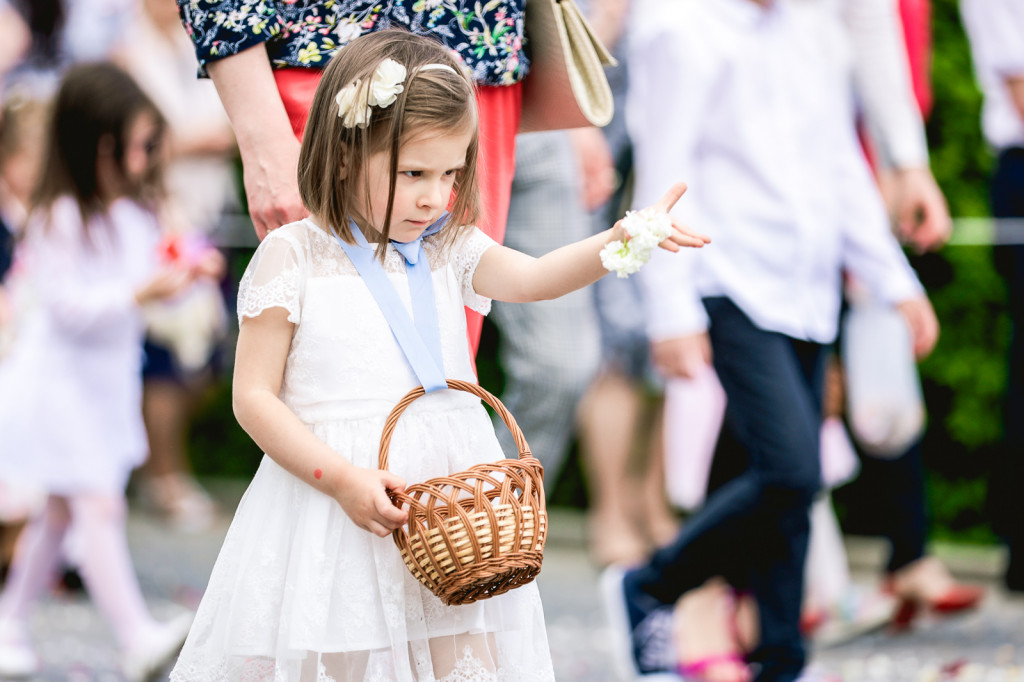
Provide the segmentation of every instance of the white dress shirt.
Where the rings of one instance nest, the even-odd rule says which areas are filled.
[[[898,168],[920,168],[928,166],[929,158],[923,121],[914,92],[897,0],[818,0],[831,3],[843,19],[852,51],[852,63],[858,104],[864,116],[864,120],[877,147],[883,165]]]
[[[1011,99],[1006,83],[1008,77],[1024,77],[1024,0],[961,0],[961,15],[970,42],[976,75],[984,96],[982,112],[982,129],[987,142],[998,150],[1014,147],[1024,147],[1024,118]]]
[[[691,188],[672,211],[695,229],[713,237],[706,249],[673,254],[659,250],[640,274],[647,298],[648,333],[655,341],[700,332],[708,325],[700,298],[727,295],[760,327],[796,338],[826,343],[835,338],[840,302],[842,269],[847,269],[885,302],[896,302],[920,295],[922,288],[891,233],[887,215],[860,148],[854,128],[849,44],[834,4],[814,0],[778,0],[766,9],[749,0],[650,0],[638,7],[629,41],[630,89],[626,116],[635,148],[635,207],[654,203],[674,181],[685,180]]]

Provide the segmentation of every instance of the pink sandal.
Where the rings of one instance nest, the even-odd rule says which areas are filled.
[[[708,655],[689,662],[678,661],[675,671],[688,682],[751,682],[753,676],[742,652],[740,650]],[[730,635],[736,647],[743,650],[742,638],[736,621],[740,600],[748,593],[730,587],[727,591],[728,610],[730,614],[729,623]],[[719,665],[732,666],[732,675],[724,677],[720,676],[708,676],[709,669]]]
[[[727,653],[708,656],[689,663],[679,663],[676,672],[686,680],[694,682],[707,682],[708,678],[704,675],[708,668],[717,664],[728,663],[734,664],[744,672],[744,676],[733,678],[738,682],[745,682],[751,679],[750,672],[745,660],[739,653]]]

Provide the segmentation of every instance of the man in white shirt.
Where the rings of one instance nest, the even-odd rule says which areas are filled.
[[[758,681],[787,682],[797,679],[806,660],[799,625],[809,505],[819,486],[818,444],[824,347],[835,338],[843,270],[849,270],[882,300],[898,306],[908,319],[919,355],[929,352],[937,337],[938,325],[922,288],[890,232],[888,218],[857,141],[853,119],[851,50],[834,2],[797,2],[793,0],[652,0],[638,7],[629,58],[632,87],[627,115],[635,148],[636,178],[635,205],[643,205],[657,186],[669,178],[685,178],[691,189],[677,208],[680,217],[712,236],[712,246],[698,257],[654,257],[640,277],[648,295],[647,326],[656,365],[667,375],[690,376],[712,360],[728,396],[731,426],[750,456],[749,470],[712,494],[672,544],[623,577],[622,586],[635,636],[647,616],[715,574],[753,592],[759,606],[761,643],[750,659],[760,664]],[[632,655],[644,673],[644,641],[634,636]]]
[[[1024,219],[1024,3],[1019,0],[961,0],[961,14],[970,41],[977,79],[984,95],[981,124],[984,137],[997,156],[990,189],[992,215],[996,218]],[[1024,245],[1015,244],[996,251],[998,256],[1006,256],[1006,262],[999,263],[1008,281],[1010,314],[1014,329],[1010,350],[1010,368],[1005,407],[1005,451],[992,472],[990,495],[997,531],[1006,538],[1009,551],[1009,560],[1005,577],[1006,586],[1011,590],[1024,591],[1024,527],[1021,523],[1022,509],[1018,490],[1024,479],[1024,382]]]

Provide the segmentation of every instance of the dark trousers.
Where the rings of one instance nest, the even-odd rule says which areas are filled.
[[[1024,481],[1024,244],[996,248],[997,265],[1007,281],[1012,332],[1009,354],[1009,376],[1004,410],[1005,448],[994,464],[990,481],[990,501],[995,530],[1006,538],[1010,554],[1010,562],[1006,578],[1008,586],[1016,590],[1024,590],[1024,508],[1019,491]],[[1024,219],[1024,148],[1012,148],[1003,151],[998,158],[990,189],[993,217]]]
[[[851,488],[856,494],[856,502],[860,508],[859,515],[863,520],[863,531],[884,536],[889,541],[891,548],[887,571],[895,572],[924,556],[927,538],[927,523],[923,461],[920,440],[898,457],[891,459],[884,459],[861,454],[861,471]]]
[[[715,369],[728,397],[727,420],[736,438],[749,454],[746,470],[711,494],[702,509],[689,519],[673,543],[657,552],[644,567],[626,574],[631,587],[667,605],[713,576],[723,576],[736,587],[751,590],[759,606],[761,643],[752,658],[762,666],[758,681],[787,682],[797,679],[806,657],[799,626],[805,561],[809,531],[808,509],[820,485],[819,440],[824,362],[823,347],[757,328],[739,308],[726,298],[707,298],[704,302],[709,318]]]

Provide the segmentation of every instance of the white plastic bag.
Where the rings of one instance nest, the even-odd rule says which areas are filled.
[[[821,476],[823,487],[827,489],[837,488],[853,480],[859,474],[860,464],[853,446],[849,439],[846,429],[841,419],[837,417],[827,417],[823,420],[820,432],[820,456]]]
[[[922,434],[925,425],[926,415],[909,329],[902,315],[894,307],[875,301],[863,301],[853,305],[844,317],[844,340],[842,346],[842,358],[847,381],[847,400],[848,418],[853,439],[869,454],[884,458],[899,457]]]
[[[153,340],[168,348],[179,368],[186,373],[200,371],[209,361],[215,348],[225,337],[228,329],[228,318],[223,297],[216,283],[206,279],[198,279],[180,295],[166,301],[159,301],[147,305],[144,312],[148,333]]]
[[[704,366],[694,379],[670,378],[666,383],[664,411],[665,475],[668,498],[671,504],[685,510],[694,510],[704,502],[711,466],[726,407],[726,395],[712,367]]]

